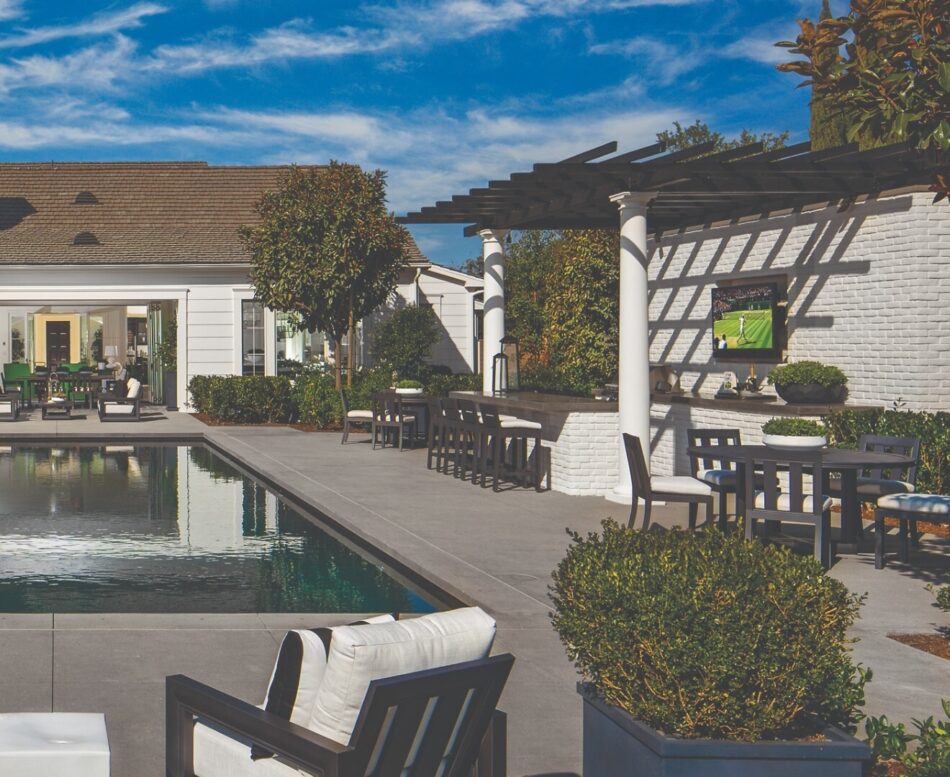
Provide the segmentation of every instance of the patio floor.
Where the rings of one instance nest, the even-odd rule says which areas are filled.
[[[509,768],[512,775],[570,774],[580,772],[580,703],[574,691],[575,674],[549,624],[548,577],[569,542],[563,529],[594,530],[605,516],[625,521],[627,509],[604,500],[518,490],[495,494],[425,469],[425,451],[370,450],[365,436],[353,435],[349,446],[339,446],[339,434],[312,434],[276,427],[208,427],[186,415],[172,413],[166,420],[139,424],[100,424],[95,418],[58,422],[27,421],[0,426],[0,440],[39,434],[67,439],[119,434],[137,438],[202,436],[298,499],[318,507],[332,521],[463,599],[481,605],[499,621],[497,649],[514,653],[518,659],[501,705],[509,714]],[[263,697],[278,642],[287,627],[346,621],[349,616],[221,615],[0,615],[0,651],[6,658],[0,677],[0,711],[29,710],[106,711],[113,752],[113,777],[159,777],[163,771],[163,677],[171,673],[184,673],[256,703]],[[869,594],[862,618],[855,628],[857,660],[873,668],[876,676],[868,688],[868,711],[899,720],[939,713],[939,697],[950,697],[950,674],[945,661],[886,638],[888,632],[928,632],[950,620],[936,609],[924,585],[948,565],[948,542],[926,543],[924,558],[916,557],[912,571],[896,563],[876,572],[870,554],[842,557],[831,571],[855,591]],[[663,524],[685,523],[685,510],[658,507],[653,517]]]

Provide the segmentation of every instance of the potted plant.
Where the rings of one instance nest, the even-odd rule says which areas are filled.
[[[572,535],[573,543],[552,577],[553,625],[584,680],[578,687],[583,703],[583,777],[664,777],[692,774],[714,777],[798,777],[811,774],[826,777],[860,777],[871,759],[870,747],[852,736],[869,674],[853,664],[847,634],[861,603],[841,582],[825,575],[816,559],[793,555],[787,549],[744,540],[741,533],[661,531],[640,533],[607,520],[601,534]]]
[[[420,381],[405,379],[397,381],[393,388],[397,394],[410,395],[421,395],[423,392],[423,385]]]
[[[771,448],[787,450],[817,450],[826,446],[828,442],[826,429],[820,422],[808,419],[791,417],[770,418],[762,427],[764,444]]]
[[[838,403],[843,402],[847,395],[847,377],[839,368],[823,364],[819,362],[806,360],[777,366],[769,373],[768,382],[775,386],[777,394],[788,403],[815,404]]]

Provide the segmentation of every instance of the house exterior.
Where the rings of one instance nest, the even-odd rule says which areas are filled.
[[[256,221],[254,206],[263,192],[277,185],[284,167],[220,167],[191,163],[72,163],[0,164],[0,356],[4,365],[19,364],[30,370],[37,364],[127,362],[140,371],[153,399],[161,399],[162,368],[155,354],[173,336],[177,345],[177,396],[184,399],[188,382],[194,375],[279,374],[304,363],[331,362],[336,357],[323,335],[293,332],[283,314],[268,310],[255,301],[249,278],[249,259],[239,240],[238,227]],[[444,331],[431,359],[458,372],[472,372],[478,363],[478,321],[481,280],[430,263],[412,242],[409,263],[401,274],[392,305],[432,304]],[[357,364],[372,364],[367,344],[372,326],[387,313],[384,309],[360,326],[355,343]]]

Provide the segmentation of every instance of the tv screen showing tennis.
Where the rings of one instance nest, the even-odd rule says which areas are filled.
[[[718,288],[712,289],[713,348],[716,355],[724,356],[728,352],[769,351],[775,349],[775,329],[774,322],[776,298],[776,288],[774,284],[753,285]]]

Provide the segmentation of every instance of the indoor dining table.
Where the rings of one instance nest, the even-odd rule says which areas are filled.
[[[855,553],[861,532],[860,501],[857,491],[859,474],[866,469],[880,467],[886,469],[900,470],[914,464],[915,460],[911,457],[899,454],[841,448],[825,448],[820,451],[822,466],[826,472],[838,472],[841,477],[841,529],[838,552]],[[736,514],[744,514],[744,463],[767,451],[774,456],[775,449],[760,445],[739,445],[691,446],[687,452],[692,456],[731,462],[737,465],[739,484],[736,501]]]

